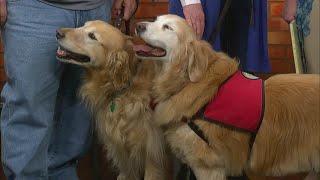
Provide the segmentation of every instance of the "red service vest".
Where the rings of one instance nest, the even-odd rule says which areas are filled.
[[[204,116],[207,120],[224,124],[225,125],[233,127],[251,132],[257,132],[259,128],[262,118],[263,118],[264,104],[263,80],[254,76],[238,71],[228,79],[225,83],[221,85],[216,95],[206,106],[204,110]]]

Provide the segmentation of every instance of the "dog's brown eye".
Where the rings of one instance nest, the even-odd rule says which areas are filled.
[[[163,24],[163,29],[173,30],[171,27],[166,24],[164,26]]]
[[[95,33],[89,33],[88,36],[93,40],[97,40],[94,34]]]

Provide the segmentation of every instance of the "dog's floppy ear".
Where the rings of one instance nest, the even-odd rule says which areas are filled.
[[[113,80],[113,84],[115,88],[116,89],[120,89],[127,86],[127,84],[128,84],[131,72],[130,73],[129,57],[128,53],[124,50],[117,50],[115,51],[110,53],[110,55],[106,58],[110,58],[107,61],[107,66],[108,66],[107,70],[108,70],[110,75]]]
[[[211,45],[204,41],[203,41],[196,40],[189,43],[187,49],[187,53],[189,57],[188,66],[188,72],[189,78],[191,82],[198,82],[202,77],[206,71],[207,69],[209,58],[212,52],[211,53],[212,50]]]

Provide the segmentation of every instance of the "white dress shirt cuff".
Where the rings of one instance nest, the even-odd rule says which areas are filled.
[[[202,2],[199,0],[180,0],[180,1],[183,7],[184,6],[193,4],[197,4]]]

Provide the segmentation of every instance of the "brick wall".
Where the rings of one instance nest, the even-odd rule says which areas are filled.
[[[292,51],[290,34],[288,25],[283,19],[282,21],[281,15],[283,7],[283,0],[269,0],[268,12],[269,12],[268,22],[269,30],[268,34],[269,52],[269,56],[271,61],[272,67],[272,73],[283,73],[294,72],[294,68]]]

